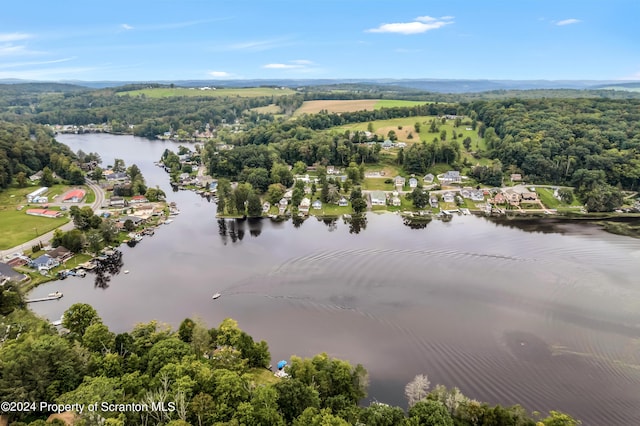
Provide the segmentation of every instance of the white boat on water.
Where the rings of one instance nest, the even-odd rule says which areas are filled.
[[[56,291],[56,292],[48,294],[48,297],[53,298],[59,298],[63,297],[63,293],[58,291]]]
[[[221,293],[216,293],[212,296],[212,300],[213,298],[214,300],[219,298],[220,296],[221,298]]]
[[[169,224],[173,222],[173,219],[168,219],[164,221],[165,224]]]

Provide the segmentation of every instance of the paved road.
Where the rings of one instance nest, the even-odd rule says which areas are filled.
[[[45,245],[52,239],[55,231],[55,229],[14,247],[4,250],[0,250],[0,260],[4,260],[5,256],[24,251],[25,249],[29,249],[33,246],[41,242]],[[87,180],[86,183],[93,191],[95,195],[95,201],[90,206],[95,211],[100,208],[101,208],[105,200],[105,194],[102,188],[94,182]],[[71,221],[57,228],[65,232],[75,228],[73,221]],[[65,203],[64,205],[69,205],[69,203]],[[48,203],[51,205],[55,203]]]

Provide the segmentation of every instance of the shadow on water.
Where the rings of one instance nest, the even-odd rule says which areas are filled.
[[[263,225],[262,218],[249,218],[247,221],[248,229],[249,227],[249,232],[252,237],[257,237],[261,234]]]
[[[116,251],[112,254],[98,259],[96,268],[94,269],[95,275],[95,279],[94,286],[100,288],[104,289],[108,288],[112,276],[120,273],[123,265],[122,256],[122,252]]]
[[[337,217],[329,218],[322,218],[318,217],[318,221],[320,221],[324,223],[328,228],[329,232],[334,232],[337,228]]]

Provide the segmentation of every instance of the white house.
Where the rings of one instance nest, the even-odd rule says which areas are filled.
[[[402,187],[405,185],[406,181],[407,180],[403,177],[398,175],[398,176],[395,177],[394,182],[396,186],[398,186]]]
[[[412,188],[416,188],[418,186],[418,182],[417,179],[412,177],[412,178],[409,179],[409,187]]]
[[[445,192],[443,196],[443,201],[447,203],[453,203],[455,200],[454,194],[451,192]]]
[[[308,213],[310,208],[311,202],[308,198],[304,197],[298,207],[298,210],[303,213]]]
[[[448,171],[442,175],[439,179],[441,183],[445,184],[452,183],[459,183],[463,180],[462,179],[459,171]]]
[[[374,206],[378,206],[382,205],[382,206],[386,205],[386,196],[384,192],[382,191],[373,191],[370,193],[370,197],[371,205]]]
[[[345,197],[341,197],[339,201],[338,200],[338,205],[342,207],[344,207],[348,206],[348,201]]]
[[[423,179],[424,182],[429,184],[433,183],[435,176],[433,174],[429,173],[430,174],[425,175]]]
[[[322,207],[322,202],[319,200],[315,200],[312,204],[312,208],[315,210],[320,210]]]

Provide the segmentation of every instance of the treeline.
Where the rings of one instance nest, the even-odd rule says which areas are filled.
[[[232,124],[251,108],[265,106],[275,102],[273,97],[246,98],[234,97],[217,98],[211,97],[177,97],[151,98],[143,95],[133,96],[108,89],[74,93],[50,94],[28,96],[18,95],[6,98],[11,105],[1,109],[0,118],[9,121],[26,121],[42,124],[80,125],[97,124],[109,124],[115,133],[132,133],[130,125],[134,126],[133,133],[138,136],[153,138],[157,135],[171,130],[176,131],[181,129],[189,133],[196,131],[205,131],[207,125],[214,127],[224,122]],[[264,119],[263,115],[257,113],[249,117],[255,120]]]
[[[53,172],[73,184],[84,184],[84,175],[75,162],[76,157],[67,146],[55,141],[50,130],[42,126],[30,124],[19,124],[0,121],[0,190],[8,187],[15,179],[19,186],[26,186],[28,177],[38,171],[45,169],[47,179],[53,182]]]
[[[79,414],[81,424],[202,426],[206,425],[335,426],[365,424],[369,426],[428,425],[492,426],[496,425],[576,425],[580,423],[565,414],[553,412],[538,423],[520,406],[506,407],[488,405],[466,397],[459,390],[437,386],[430,391],[428,379],[420,374],[404,389],[409,403],[408,414],[401,408],[375,402],[367,407],[360,405],[367,392],[368,376],[364,367],[321,354],[307,360],[293,356],[284,370],[284,377],[275,377],[268,369],[271,357],[266,341],[258,342],[239,328],[236,321],[227,318],[216,328],[208,328],[201,320],[185,319],[176,332],[154,321],[136,325],[131,332],[113,333],[89,304],[73,304],[64,314],[62,324],[68,333],[61,335],[50,325],[22,309],[16,309],[2,320],[11,327],[1,327],[0,366],[0,397],[3,401],[45,401],[58,404],[83,404],[85,410]],[[6,413],[12,426],[41,425],[50,413],[37,409]],[[102,404],[142,404],[148,409],[104,409]],[[85,409],[97,401],[97,410]],[[9,293],[0,287],[0,294]]]

